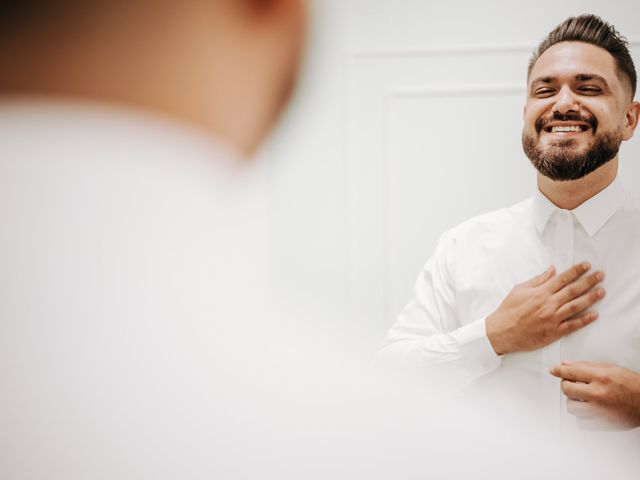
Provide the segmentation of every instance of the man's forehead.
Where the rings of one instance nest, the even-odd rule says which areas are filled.
[[[613,80],[616,76],[616,65],[613,56],[603,48],[584,42],[571,41],[558,43],[550,47],[538,58],[531,71],[530,80],[542,77],[572,77],[587,72],[597,74],[608,80]]]

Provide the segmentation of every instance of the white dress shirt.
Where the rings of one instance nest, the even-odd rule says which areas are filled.
[[[423,367],[461,385],[470,383],[510,385],[512,390],[550,412],[557,412],[561,417],[564,409],[559,380],[548,374],[548,369],[564,360],[609,362],[640,372],[640,209],[637,201],[625,192],[618,179],[603,191],[572,211],[559,209],[539,192],[529,199],[510,207],[476,217],[457,226],[442,236],[433,255],[420,273],[415,288],[415,296],[400,314],[398,320],[390,330],[379,356],[385,361],[409,367]],[[492,313],[515,285],[543,272],[551,264],[560,272],[581,261],[590,261],[593,271],[602,270],[607,275],[602,285],[607,291],[605,298],[593,307],[599,314],[599,320],[539,350],[497,356],[485,333],[485,317]]]

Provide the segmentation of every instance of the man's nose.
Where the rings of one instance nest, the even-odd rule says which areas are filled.
[[[579,104],[576,96],[569,86],[563,86],[559,92],[556,99],[555,103],[552,109],[552,112],[556,112],[561,114],[565,114],[569,112],[579,112]]]

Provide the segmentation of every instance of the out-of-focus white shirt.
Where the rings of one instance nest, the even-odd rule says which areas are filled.
[[[0,477],[97,478],[97,471],[105,478],[192,478],[188,465],[194,464],[203,477],[215,471],[210,449],[232,462],[239,451],[210,443],[221,440],[218,433],[241,428],[247,409],[230,410],[236,396],[260,374],[262,353],[251,347],[265,343],[265,334],[274,327],[266,313],[267,238],[264,182],[261,166],[243,161],[210,136],[190,126],[132,109],[87,102],[18,100],[0,102],[0,425]]]
[[[415,295],[390,330],[379,356],[387,362],[441,373],[449,381],[459,384],[491,384],[507,386],[528,400],[561,417],[564,407],[559,381],[547,373],[549,368],[563,360],[586,360],[612,363],[640,372],[640,208],[636,200],[626,193],[618,179],[603,191],[572,211],[559,209],[539,192],[529,199],[513,206],[473,218],[445,233],[441,238],[433,255],[419,274],[415,288]],[[593,271],[602,269],[606,275],[603,285],[607,292],[606,297],[592,308],[599,312],[599,319],[590,325],[541,349],[529,352],[496,355],[486,335],[484,318],[492,313],[515,285],[543,272],[551,264],[560,272],[583,260],[591,262]]]

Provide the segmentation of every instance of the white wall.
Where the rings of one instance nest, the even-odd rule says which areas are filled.
[[[410,295],[415,275],[430,255],[441,232],[474,214],[508,205],[528,196],[534,187],[534,172],[521,149],[520,136],[527,61],[535,45],[557,24],[572,14],[595,13],[616,25],[631,41],[636,65],[640,67],[640,4],[634,1],[601,2],[576,0],[527,2],[493,0],[489,2],[402,0],[318,0],[313,5],[314,20],[308,59],[298,96],[280,131],[267,150],[273,166],[269,198],[272,265],[281,298],[296,298],[313,305],[313,312],[288,305],[296,315],[312,315],[329,326],[359,336],[373,349]],[[621,173],[628,188],[640,195],[640,137],[623,147]]]

